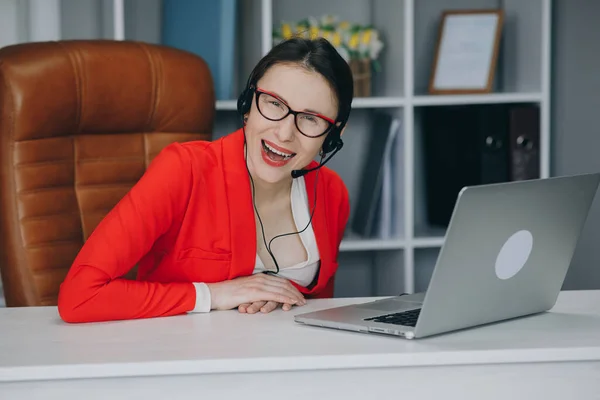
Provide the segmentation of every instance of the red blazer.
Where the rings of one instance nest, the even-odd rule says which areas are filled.
[[[189,312],[195,307],[196,293],[192,282],[218,282],[252,274],[255,266],[257,240],[250,182],[245,164],[243,149],[243,133],[242,129],[213,142],[198,141],[170,144],[156,156],[141,179],[102,220],[81,249],[61,286],[58,299],[58,308],[61,318],[68,322],[83,322],[142,318],[174,315]],[[309,289],[293,283],[306,297],[331,297],[340,244],[349,214],[348,190],[337,174],[326,167],[321,167],[317,184],[317,203],[312,222],[321,259],[321,264],[316,283]],[[305,175],[309,204],[312,212],[316,171]],[[121,278],[137,263],[138,267],[137,281]],[[313,160],[309,167],[319,165]]]

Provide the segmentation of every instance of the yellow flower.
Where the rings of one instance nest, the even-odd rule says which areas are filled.
[[[340,46],[341,42],[341,36],[339,32],[335,32],[333,36],[333,45],[337,47]]]
[[[371,29],[368,29],[364,31],[362,37],[362,42],[363,44],[367,44],[370,42],[371,34]]]
[[[354,34],[353,33],[349,42],[349,47],[352,49],[356,49],[358,45],[359,40],[358,35],[359,34],[355,33]]]
[[[288,24],[283,24],[282,27],[282,34],[284,39],[288,39],[292,37],[292,30],[290,25]]]
[[[318,36],[319,32],[319,28],[315,26],[314,26],[310,28],[310,39],[316,39]]]

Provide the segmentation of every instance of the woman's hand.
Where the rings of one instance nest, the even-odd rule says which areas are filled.
[[[252,314],[257,312],[268,313],[272,311],[281,306],[284,311],[288,311],[291,309],[292,305],[286,303],[282,303],[271,301],[258,301],[260,302],[246,303],[242,304],[238,306],[238,311],[242,313],[247,313]]]
[[[227,281],[207,284],[211,294],[211,309],[222,310],[227,310],[239,307],[241,312],[247,312],[250,307],[250,314],[255,309],[267,312],[274,310],[279,304],[283,304],[283,309],[290,309],[292,305],[305,305],[306,301],[301,293],[286,279],[279,277],[260,273],[249,276],[241,277]]]

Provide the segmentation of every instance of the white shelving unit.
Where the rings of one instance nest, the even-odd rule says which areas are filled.
[[[399,0],[305,0],[301,4],[294,0],[263,0],[246,2],[242,31],[247,41],[260,39],[260,46],[246,46],[238,81],[243,84],[253,64],[270,49],[272,26],[282,20],[293,21],[309,16],[319,17],[324,14],[335,14],[341,18],[364,23],[370,22],[382,33],[386,46],[382,60],[383,67],[380,76],[374,75],[374,97],[354,99],[352,117],[344,137],[346,154],[332,160],[329,165],[340,173],[348,185],[352,200],[357,199],[358,169],[353,167],[361,157],[361,151],[371,134],[368,121],[372,111],[384,109],[402,117],[403,165],[402,192],[399,197],[400,219],[404,226],[403,235],[393,239],[344,239],[341,248],[339,294],[344,295],[370,294],[381,295],[426,290],[438,252],[444,242],[444,231],[427,227],[425,222],[422,160],[420,111],[423,107],[461,105],[523,103],[539,105],[541,113],[541,177],[549,177],[550,143],[549,133],[551,0]],[[501,57],[497,74],[501,84],[490,95],[429,95],[426,90],[431,67],[436,34],[442,11],[450,9],[481,9],[502,7],[505,12]],[[226,119],[237,106],[233,100],[217,102],[217,109]]]
[[[242,0],[238,0],[240,11],[237,50],[237,66],[233,82],[239,94],[253,66],[271,47],[272,28],[282,20],[295,21],[305,17],[332,14],[354,22],[372,24],[380,31],[385,42],[385,48],[381,56],[382,70],[373,77],[373,97],[354,99],[352,114],[344,138],[345,148],[327,165],[340,173],[347,185],[354,205],[357,198],[360,173],[365,157],[365,150],[372,134],[371,127],[374,112],[384,110],[402,120],[401,144],[397,152],[402,165],[398,180],[400,187],[396,205],[398,222],[402,224],[401,234],[391,239],[376,239],[346,238],[341,245],[340,265],[336,285],[336,296],[390,295],[426,289],[439,251],[444,242],[444,231],[427,226],[423,170],[422,125],[424,108],[463,105],[514,103],[537,104],[541,112],[540,172],[542,177],[548,177],[550,169],[550,100],[551,0]],[[501,56],[498,64],[496,89],[489,95],[428,95],[427,89],[438,27],[442,11],[453,9],[482,9],[503,8],[505,12]],[[118,40],[138,40],[160,43],[160,17],[162,0],[115,0],[94,4],[77,0],[53,0],[53,6],[63,39],[80,38],[110,38]],[[216,138],[240,127],[236,110],[236,96],[230,99],[217,101]],[[56,33],[56,24],[52,23],[43,28],[52,36]],[[30,0],[28,6],[51,7],[38,0]]]
[[[400,157],[402,164],[396,208],[399,222],[403,227],[401,235],[391,239],[361,238],[345,238],[341,246],[340,265],[336,287],[336,296],[386,295],[426,290],[439,251],[444,242],[444,230],[428,227],[426,222],[421,125],[423,107],[462,105],[522,103],[539,105],[541,114],[540,177],[548,177],[550,169],[550,80],[551,0],[303,0],[245,0],[238,3],[242,14],[238,34],[238,70],[233,78],[239,94],[253,66],[272,47],[272,26],[284,21],[295,21],[305,17],[332,14],[353,22],[373,24],[382,34],[386,46],[381,56],[382,70],[373,76],[373,96],[366,98],[354,98],[352,114],[344,137],[345,147],[328,165],[340,174],[348,186],[352,204],[357,200],[360,172],[371,131],[372,112],[384,110],[402,119]],[[497,84],[493,93],[482,95],[428,95],[427,88],[439,22],[443,11],[454,9],[483,9],[502,8],[505,12],[501,53],[497,71]],[[215,128],[216,138],[239,127],[235,98],[216,101],[217,117]],[[114,22],[115,38],[144,40],[144,37],[127,36],[127,19],[142,20],[140,15],[127,15],[127,6],[140,12],[140,0],[113,0],[114,16],[123,15],[125,22]],[[123,6],[124,12],[116,11]]]

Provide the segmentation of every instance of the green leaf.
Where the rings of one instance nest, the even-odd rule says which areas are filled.
[[[372,63],[373,68],[375,72],[380,72],[382,68],[381,67],[381,62],[380,64],[379,60],[373,60]]]

